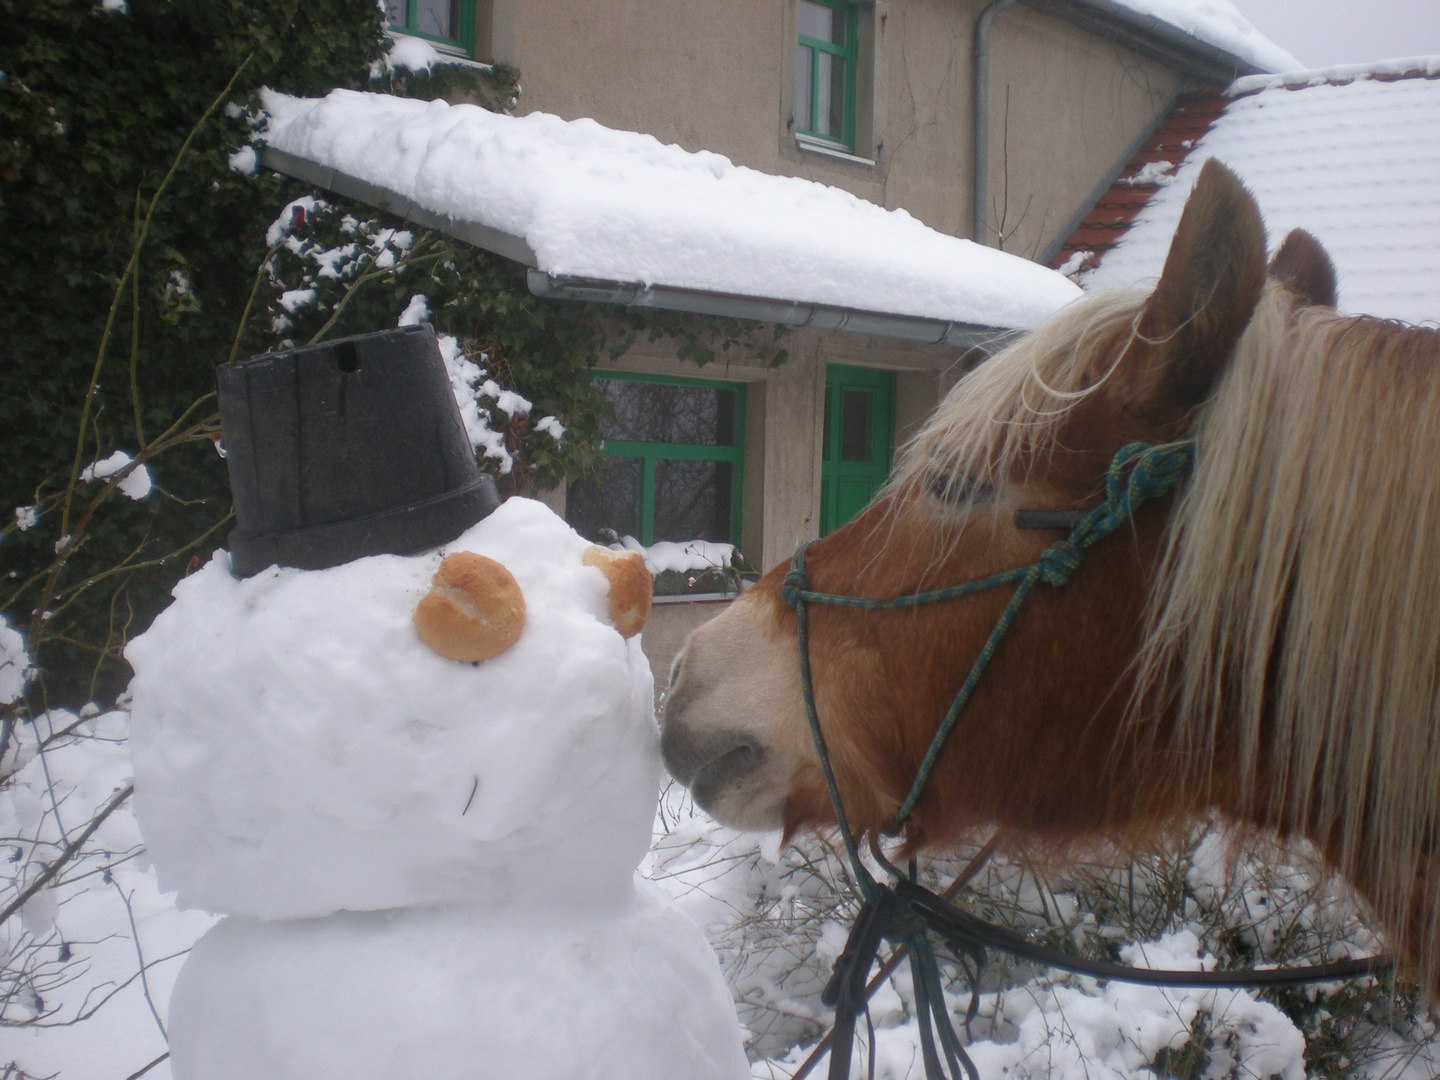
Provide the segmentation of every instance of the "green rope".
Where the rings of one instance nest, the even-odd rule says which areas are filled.
[[[863,863],[841,799],[815,705],[808,647],[808,605],[812,603],[867,610],[901,609],[950,600],[1010,584],[1017,586],[931,740],[907,795],[884,832],[896,836],[910,816],[968,700],[1023,603],[1038,581],[1058,588],[1068,582],[1079,567],[1087,549],[1120,528],[1141,504],[1174,490],[1194,468],[1193,444],[1177,444],[1155,448],[1139,442],[1126,445],[1115,454],[1107,472],[1105,501],[1084,516],[1067,538],[1047,547],[1036,562],[958,585],[881,600],[813,592],[805,568],[806,544],[797,548],[781,587],[781,597],[796,613],[801,685],[806,714],[828,795],[856,882],[868,907],[880,901],[894,905],[896,893],[878,885]],[[961,1044],[947,1010],[941,978],[926,923],[910,901],[900,898],[883,936],[909,947],[922,1056],[927,1077],[978,1080],[978,1073]],[[855,1003],[850,1002],[845,1038],[832,1045],[831,1077],[848,1076]],[[876,850],[878,860],[895,879],[903,881],[905,875]],[[863,965],[858,977],[862,986],[874,954],[849,960]]]
[[[1171,492],[1193,470],[1194,444],[1185,443],[1154,447],[1138,442],[1125,445],[1114,455],[1107,472],[1105,500],[1082,518],[1067,538],[1047,547],[1036,562],[965,583],[884,600],[870,599],[811,591],[805,567],[806,544],[798,547],[781,587],[781,598],[796,611],[802,692],[808,721],[829,796],[846,849],[865,898],[873,899],[874,880],[862,864],[845,812],[816,713],[809,662],[807,607],[810,603],[867,610],[901,609],[954,599],[1009,584],[1017,586],[930,743],[910,789],[885,831],[896,835],[914,809],[948,739],[984,671],[1027,596],[1038,581],[1058,588],[1068,582],[1081,564],[1086,550],[1121,527],[1141,504]]]

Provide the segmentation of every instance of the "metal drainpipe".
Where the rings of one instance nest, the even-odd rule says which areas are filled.
[[[989,37],[991,25],[995,17],[1013,4],[1015,0],[992,0],[976,19],[973,43],[974,106],[973,129],[974,148],[973,211],[972,238],[975,242],[986,246],[990,245],[989,229],[987,224],[989,125],[989,80],[990,70]]]

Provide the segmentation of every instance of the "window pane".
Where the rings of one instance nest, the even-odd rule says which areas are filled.
[[[416,24],[414,28],[418,32],[448,39],[457,39],[459,34],[459,0],[416,0]]]
[[[738,392],[733,390],[608,379],[598,379],[597,386],[614,407],[614,418],[600,422],[601,439],[713,446],[734,446]]]
[[[845,19],[832,8],[806,0],[800,0],[798,10],[798,25],[800,34],[821,41],[844,45],[844,27]]]
[[[698,539],[731,543],[734,463],[678,460],[656,461],[655,485],[654,539],[683,542]]]
[[[797,55],[795,112],[797,127],[803,130],[813,130],[813,120],[811,108],[812,68],[813,49],[800,44]]]
[[[641,461],[630,458],[609,458],[602,456],[597,459],[597,471],[595,475],[568,485],[566,495],[566,521],[585,538],[595,543],[611,543],[623,535],[640,536],[640,499]]]
[[[841,461],[867,461],[870,456],[870,412],[871,394],[865,391],[846,390],[842,392],[841,413]]]
[[[406,16],[406,0],[385,0],[384,6],[385,10],[385,20],[387,25],[404,28]]]
[[[845,61],[828,53],[816,52],[816,60],[819,66],[817,85],[817,98],[813,131],[837,139],[844,139]]]

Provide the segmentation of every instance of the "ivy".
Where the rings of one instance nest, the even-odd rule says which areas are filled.
[[[114,699],[130,679],[122,647],[164,607],[177,578],[209,557],[231,527],[228,482],[215,445],[214,370],[225,361],[317,339],[390,328],[419,295],[436,326],[485,369],[484,379],[528,398],[532,409],[507,412],[494,395],[476,398],[496,442],[483,459],[508,492],[533,493],[591,469],[604,405],[587,376],[595,362],[620,355],[641,336],[672,338],[679,356],[701,364],[734,351],[780,363],[779,331],[733,321],[544,301],[531,297],[519,266],[257,168],[251,137],[260,124],[259,87],[315,97],[338,86],[477,102],[496,111],[515,107],[520,73],[504,66],[438,65],[426,73],[393,69],[375,0],[134,0],[114,11],[93,0],[0,0],[0,267],[0,594],[0,615],[25,630],[41,675],[32,685],[28,710]],[[120,450],[154,481],[143,499],[124,498],[123,475],[89,482],[83,468]]]

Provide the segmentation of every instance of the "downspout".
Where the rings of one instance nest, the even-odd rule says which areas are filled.
[[[973,125],[974,148],[973,209],[972,239],[979,244],[990,246],[989,229],[987,222],[988,184],[990,45],[989,38],[991,25],[995,17],[1013,4],[1015,0],[992,0],[979,15],[975,24],[973,43],[974,110]]]

